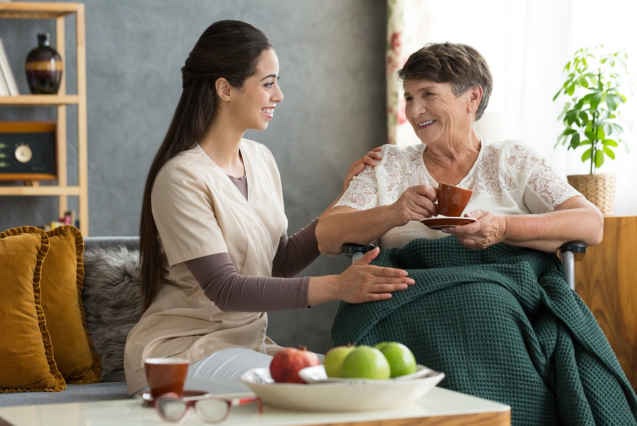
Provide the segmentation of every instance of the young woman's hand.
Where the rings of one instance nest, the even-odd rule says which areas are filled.
[[[382,157],[379,153],[382,149],[381,147],[377,147],[372,150],[368,152],[364,156],[352,163],[347,174],[345,178],[344,183],[343,191],[346,191],[353,177],[357,175],[364,169],[365,165],[369,165],[372,167],[376,166],[376,160],[380,161]]]
[[[436,189],[428,185],[422,185],[416,185],[409,188],[391,205],[391,216],[396,222],[396,226],[401,226],[405,225],[410,221],[418,221],[438,215],[437,208],[434,202],[437,198],[437,193]]]
[[[391,298],[391,292],[404,290],[415,283],[413,279],[407,277],[407,272],[403,270],[369,265],[372,260],[377,257],[380,251],[378,247],[365,254],[342,273],[336,277],[336,291],[339,299],[349,303],[360,303],[384,300]]]

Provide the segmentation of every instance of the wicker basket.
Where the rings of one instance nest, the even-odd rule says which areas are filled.
[[[608,215],[613,214],[616,188],[616,174],[585,174],[583,175],[567,175],[568,183],[581,193],[588,200],[600,209],[604,215]]]

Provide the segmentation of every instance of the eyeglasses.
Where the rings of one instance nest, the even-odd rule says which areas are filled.
[[[178,422],[184,418],[190,407],[194,407],[197,416],[202,422],[209,423],[219,423],[224,421],[228,417],[231,407],[254,402],[258,402],[259,406],[259,413],[262,413],[262,403],[260,398],[254,397],[227,399],[208,395],[187,397],[181,397],[174,393],[168,393],[161,396],[155,400],[154,405],[157,412],[162,419],[171,422]]]

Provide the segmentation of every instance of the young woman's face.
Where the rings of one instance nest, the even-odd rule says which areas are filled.
[[[405,115],[419,138],[423,143],[428,144],[434,143],[439,140],[450,140],[456,132],[465,130],[466,126],[471,126],[473,115],[470,110],[471,96],[472,89],[459,96],[454,95],[452,83],[438,83],[425,80],[404,81],[405,98],[406,102],[405,109]]]
[[[246,129],[259,130],[264,130],[267,128],[269,121],[273,119],[276,104],[282,102],[284,97],[278,85],[279,71],[279,65],[278,58],[273,49],[269,49],[262,52],[259,58],[255,74],[249,77],[241,88],[237,89],[236,94],[233,98],[231,105],[233,116],[239,120],[241,126]]]

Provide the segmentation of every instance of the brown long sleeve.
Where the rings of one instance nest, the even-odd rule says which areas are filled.
[[[262,277],[246,276],[238,274],[228,253],[219,253],[184,262],[187,267],[200,284],[205,294],[223,311],[251,312],[263,312],[293,309],[307,308],[307,296],[310,277],[290,278]]]
[[[315,230],[318,223],[318,217],[305,227],[298,231],[295,235],[288,239],[287,234],[283,235],[280,239],[278,247],[273,263],[272,276],[279,277],[291,277],[295,276],[312,263],[320,254],[316,237]]]

